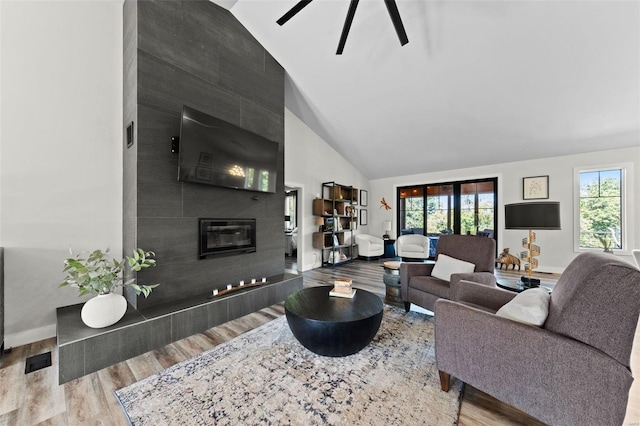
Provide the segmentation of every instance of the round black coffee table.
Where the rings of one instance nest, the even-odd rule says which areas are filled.
[[[285,300],[285,311],[287,320],[292,333],[301,344],[311,351],[319,355],[336,357],[354,354],[369,344],[378,331],[383,315],[383,304],[381,299],[374,294],[357,288],[354,298],[345,298],[329,296],[332,287],[328,286],[304,288],[292,294]]]

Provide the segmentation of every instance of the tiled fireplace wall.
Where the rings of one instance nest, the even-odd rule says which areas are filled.
[[[214,288],[222,288],[239,280],[281,274],[284,269],[283,207],[284,203],[283,166],[284,138],[284,70],[228,11],[206,0],[172,1],[142,1],[126,0],[124,4],[124,117],[123,134],[129,122],[134,122],[135,137],[133,146],[124,148],[124,225],[123,246],[128,254],[135,246],[156,252],[157,266],[137,275],[141,284],[161,283],[147,300],[128,293],[129,302],[140,309],[209,293]],[[266,194],[188,183],[177,182],[178,156],[170,151],[171,137],[179,135],[182,104],[220,118],[280,143],[277,194]],[[255,218],[257,222],[257,251],[253,253],[198,260],[198,220],[202,218]]]

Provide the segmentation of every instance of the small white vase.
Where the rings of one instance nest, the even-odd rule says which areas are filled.
[[[107,327],[116,323],[123,317],[127,309],[127,301],[121,294],[109,293],[102,295],[98,295],[86,302],[83,306],[81,312],[81,319],[86,325],[92,328],[102,328]]]

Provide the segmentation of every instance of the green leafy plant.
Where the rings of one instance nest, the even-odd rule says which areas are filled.
[[[66,278],[58,287],[72,286],[79,289],[79,297],[90,293],[103,294],[109,293],[119,286],[130,286],[138,295],[142,293],[146,298],[158,284],[150,285],[140,285],[135,283],[135,278],[129,278],[127,272],[137,272],[156,265],[155,253],[138,248],[133,251],[133,257],[125,256],[125,258],[119,261],[110,256],[108,247],[104,252],[99,249],[88,253],[84,252],[65,260],[65,266],[63,270],[66,274]],[[71,256],[74,253],[70,250]]]
[[[606,235],[603,235],[595,234],[596,238],[599,240],[603,247],[605,252],[609,253],[613,253],[612,249],[611,248],[612,242],[610,237]]]

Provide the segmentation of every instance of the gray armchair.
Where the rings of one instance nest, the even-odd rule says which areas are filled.
[[[400,269],[401,292],[406,311],[408,312],[412,303],[434,312],[436,299],[442,298],[455,300],[458,284],[462,280],[472,281],[496,287],[496,280],[494,274],[495,250],[495,240],[485,237],[451,234],[449,235],[441,235],[436,250],[436,262],[441,254],[475,264],[475,270],[470,273],[453,273],[448,281],[431,276],[434,267],[434,263],[402,263]]]
[[[567,267],[551,294],[546,322],[540,327],[518,322],[494,314],[497,310],[514,297],[514,293],[469,282],[460,282],[457,301],[437,300],[435,317],[436,359],[443,390],[448,391],[451,375],[528,413],[546,423],[557,425],[620,425],[624,420],[629,391],[633,379],[630,369],[630,356],[640,309],[640,271],[628,263],[603,253],[582,253]]]

